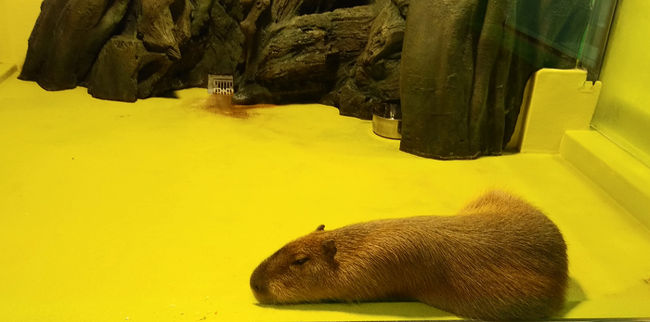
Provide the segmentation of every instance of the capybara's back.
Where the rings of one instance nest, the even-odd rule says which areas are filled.
[[[451,217],[447,226],[443,228],[446,235],[442,242],[446,244],[440,248],[445,259],[440,265],[445,274],[443,289],[432,292],[424,291],[418,299],[467,317],[487,319],[537,319],[549,317],[558,312],[563,306],[568,279],[568,265],[565,242],[558,228],[541,212],[522,200],[500,191],[494,191],[484,195],[464,208],[458,216]]]

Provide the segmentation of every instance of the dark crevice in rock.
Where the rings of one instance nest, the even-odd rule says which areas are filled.
[[[147,63],[138,71],[138,75],[137,79],[138,83],[141,83],[149,79],[158,71],[162,68],[163,64],[158,61],[152,61],[148,63]]]
[[[303,2],[300,6],[297,11],[297,15],[303,15],[326,12],[344,8],[350,8],[358,6],[367,5],[371,4],[369,0],[340,0],[336,1],[326,0],[308,0]]]
[[[185,10],[186,0],[175,0],[170,4],[169,8],[172,18],[173,23],[177,23],[184,13]]]

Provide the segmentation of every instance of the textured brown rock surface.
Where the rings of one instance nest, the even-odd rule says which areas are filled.
[[[499,1],[465,0],[82,0],[46,0],[29,41],[29,48],[21,78],[36,81],[47,90],[61,90],[84,84],[93,96],[106,99],[133,101],[188,87],[206,86],[208,74],[234,75],[236,91],[232,101],[237,104],[319,102],[337,106],[342,114],[367,119],[374,115],[403,118],[401,150],[427,157],[446,159],[460,159],[499,154],[511,136],[516,122],[526,81],[535,70],[545,67],[567,68],[574,66],[590,11],[590,0]]]
[[[21,79],[37,81],[42,87],[48,90],[60,90],[72,88],[84,80],[103,45],[117,29],[127,10],[130,0],[49,0],[42,3],[42,10],[29,40],[29,46],[24,66],[20,76]]]
[[[42,13],[30,39],[30,48],[21,78],[38,81],[45,89],[58,90],[85,84],[92,95],[99,98],[128,101],[164,94],[171,90],[206,85],[207,74],[233,74],[239,90],[235,100],[241,103],[286,103],[304,101],[322,101],[341,106],[344,114],[370,119],[372,111],[389,105],[398,106],[399,53],[404,30],[404,19],[399,12],[406,5],[404,0],[394,3],[388,0],[277,0],[266,6],[263,0],[125,0],[116,1],[44,0]],[[58,19],[59,12],[69,12]]]
[[[163,94],[171,90],[207,85],[207,74],[237,74],[237,67],[242,61],[242,49],[244,38],[238,24],[243,17],[243,8],[239,0],[117,0],[113,1],[93,0],[44,0],[39,18],[30,38],[28,51],[21,79],[37,81],[41,86],[49,90],[60,90],[82,85],[87,86],[91,94],[99,98],[129,101]]]
[[[330,91],[337,79],[337,70],[342,63],[352,61],[358,57],[367,43],[369,30],[374,17],[373,12],[370,6],[341,9],[331,12],[301,16],[297,16],[289,20],[271,25],[267,30],[267,38],[258,55],[255,79],[259,84],[266,87],[271,91],[278,102],[288,102],[297,100],[318,101],[324,95]]]
[[[384,117],[399,117],[399,82],[401,55],[405,26],[404,18],[400,15],[398,6],[386,5],[381,10],[374,21],[369,32],[369,38],[364,49],[353,64],[347,65],[342,73],[343,77],[339,84],[322,102],[340,107],[341,114],[367,119],[372,118],[373,112]],[[396,111],[397,115],[391,112]]]

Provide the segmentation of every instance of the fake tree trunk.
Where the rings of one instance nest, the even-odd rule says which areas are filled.
[[[403,120],[401,150],[425,157],[444,159],[470,159],[485,155],[499,155],[512,136],[519,111],[526,82],[533,72],[543,67],[575,68],[576,56],[566,55],[552,46],[565,46],[564,50],[577,54],[588,19],[589,0],[551,0],[529,1],[503,0],[495,1],[457,0],[411,0],[402,55],[401,96]]]

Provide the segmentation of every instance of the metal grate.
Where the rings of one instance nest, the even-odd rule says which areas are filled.
[[[208,75],[208,94],[230,95],[234,95],[234,83],[232,75]]]

